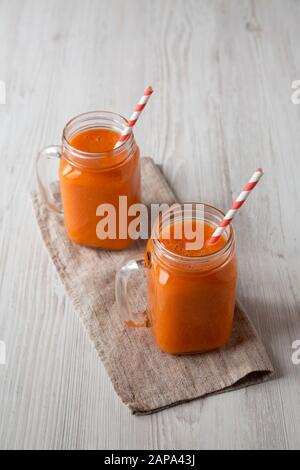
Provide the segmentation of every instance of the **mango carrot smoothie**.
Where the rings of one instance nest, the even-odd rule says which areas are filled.
[[[140,153],[132,134],[118,149],[113,149],[120,136],[122,128],[126,125],[126,120],[117,115],[101,112],[100,114],[90,117],[93,112],[77,117],[66,126],[63,138],[63,150],[59,173],[65,225],[69,237],[73,242],[88,246],[114,250],[120,250],[129,246],[132,242],[125,226],[125,235],[123,227],[122,236],[119,236],[119,196],[127,196],[127,207],[141,202],[140,171]],[[105,216],[104,205],[111,205],[115,208],[116,224],[115,236],[101,235],[98,229],[100,220]]]
[[[235,295],[237,272],[232,228],[230,226],[215,245],[206,245],[223,213],[210,206],[205,206],[205,220],[196,220],[176,222],[161,230],[157,239],[152,239],[148,242],[147,251],[149,257],[148,282],[148,313],[153,335],[159,347],[166,352],[176,354],[193,353],[207,351],[223,346],[229,339],[231,335],[235,303]],[[203,230],[203,243],[198,249],[187,249],[187,243],[191,242],[190,233]],[[185,231],[182,226],[182,239],[176,239],[175,234],[180,229],[179,225],[185,224]]]

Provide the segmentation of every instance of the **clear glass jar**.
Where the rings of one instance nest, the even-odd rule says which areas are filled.
[[[127,124],[127,120],[121,116],[113,113],[102,111],[83,113],[69,121],[64,128],[62,138],[62,145],[49,147],[41,151],[38,157],[37,164],[38,179],[49,208],[58,212],[63,213],[66,230],[69,237],[73,242],[83,245],[115,250],[125,249],[132,243],[127,230],[124,235],[124,226],[120,237],[119,228],[119,196],[126,196],[128,207],[141,201],[140,160],[140,153],[133,134],[119,147],[110,151],[98,153],[91,153],[78,150],[70,143],[73,137],[78,134],[90,129],[103,129],[114,130],[120,134]],[[100,218],[99,206],[108,205],[115,207],[116,219],[116,235],[112,237],[100,238],[97,229]],[[49,159],[54,167],[52,159],[59,160],[59,176],[62,205],[57,204],[57,197],[47,171]],[[129,217],[127,228],[130,222]]]
[[[151,238],[148,242],[146,253],[138,255],[133,259],[128,260],[118,273],[116,281],[116,296],[119,308],[124,318],[130,326],[150,326],[156,343],[163,351],[174,354],[184,354],[202,352],[218,348],[224,345],[229,339],[231,335],[235,304],[235,296],[237,277],[237,268],[234,247],[234,233],[231,224],[226,230],[224,234],[226,242],[221,250],[204,256],[183,256],[169,251],[160,240],[160,235],[164,226],[170,219],[168,212],[155,223]],[[142,322],[130,318],[126,291],[127,279],[130,274],[141,267],[147,268],[148,299],[147,316]],[[220,210],[208,205],[204,205],[203,221],[215,227],[218,226],[224,215]],[[174,210],[173,221],[181,220],[183,205]],[[184,220],[194,220],[195,210],[184,212]]]

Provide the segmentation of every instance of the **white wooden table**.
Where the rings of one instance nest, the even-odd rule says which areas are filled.
[[[291,362],[293,340],[300,339],[300,297],[299,192],[300,106],[291,102],[292,82],[300,78],[299,30],[300,18],[300,1],[274,0],[249,1],[129,0],[2,0],[0,4],[0,79],[6,83],[6,104],[0,104],[0,163],[1,185],[0,218],[0,338],[6,345],[6,365],[0,365],[0,448],[87,449],[294,448],[300,448],[300,367]],[[136,130],[136,137],[144,155],[153,155],[181,200],[207,201],[225,210],[256,167],[263,166],[265,173],[263,180],[235,222],[239,263],[239,295],[264,342],[276,369],[276,378],[266,384],[193,402],[147,417],[133,417],[116,395],[103,367],[63,291],[39,234],[28,194],[35,187],[35,156],[42,146],[59,142],[62,127],[70,117],[87,110],[106,109],[128,116],[144,88],[149,83],[156,90]]]

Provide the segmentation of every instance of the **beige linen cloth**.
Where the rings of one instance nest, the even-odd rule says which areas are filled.
[[[188,356],[174,356],[161,352],[154,343],[150,329],[144,328],[130,328],[122,322],[115,300],[115,277],[117,269],[130,254],[138,251],[138,247],[122,252],[111,252],[82,247],[74,244],[67,238],[62,219],[54,213],[48,210],[41,195],[36,192],[32,194],[35,213],[42,236],[62,282],[80,318],[104,365],[118,395],[134,414],[148,414],[210,394],[239,388],[264,381],[270,377],[273,371],[272,365],[263,346],[247,316],[240,306],[236,307],[233,333],[230,342],[222,349],[207,353]],[[164,202],[170,204],[175,202],[175,197],[159,169],[150,158],[142,158],[142,169],[143,201],[147,204]],[[144,297],[140,287],[141,281],[136,279],[132,285],[137,311],[144,303]]]

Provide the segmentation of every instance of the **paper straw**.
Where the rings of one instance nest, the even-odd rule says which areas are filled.
[[[220,224],[207,242],[208,245],[211,245],[217,242],[226,228],[231,222],[236,214],[236,213],[244,203],[253,189],[257,184],[263,174],[263,170],[260,168],[258,168],[245,186],[240,194],[233,203],[230,210],[228,211]]]
[[[116,143],[114,147],[115,150],[117,148],[128,139],[132,131],[132,129],[136,123],[142,111],[146,105],[153,91],[152,86],[151,88],[150,86],[146,88],[142,97],[136,106],[134,111],[130,118],[126,127],[122,132],[120,137],[118,141]]]

